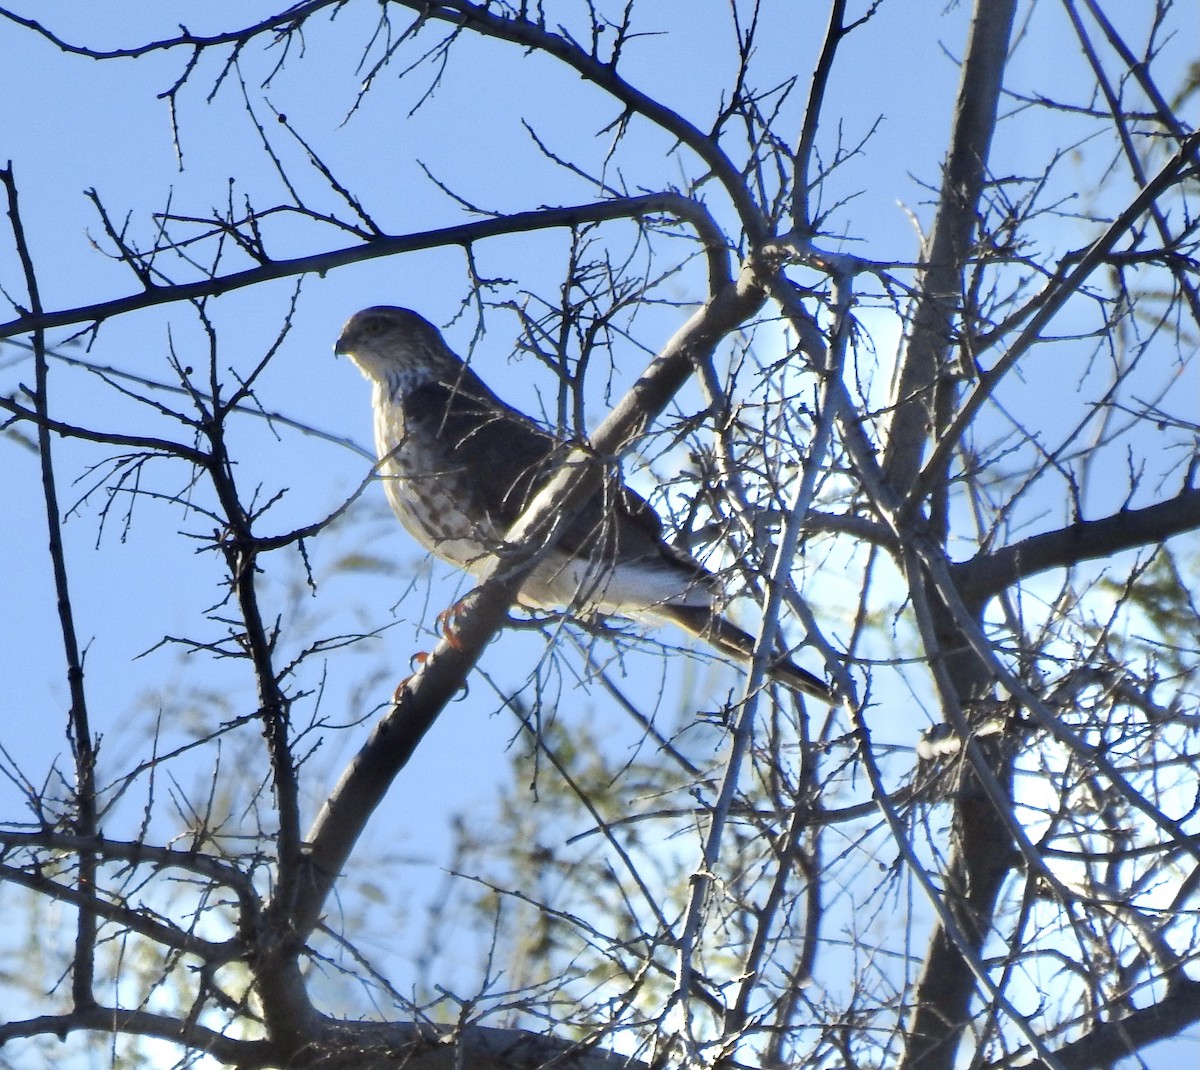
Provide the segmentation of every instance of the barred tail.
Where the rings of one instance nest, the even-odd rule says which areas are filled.
[[[675,624],[690,634],[703,640],[715,648],[743,662],[749,661],[753,654],[754,638],[705,606],[663,605],[654,607],[653,615],[658,619]],[[829,704],[834,704],[835,700],[831,688],[816,676],[799,666],[789,658],[783,657],[769,666],[768,673],[772,680],[792,689],[809,695]]]

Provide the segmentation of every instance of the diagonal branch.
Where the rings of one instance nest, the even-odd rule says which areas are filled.
[[[325,900],[371,814],[494,635],[500,630],[525,578],[579,506],[594,492],[604,473],[603,459],[620,454],[648,425],[720,340],[760,308],[764,296],[749,265],[737,282],[718,287],[709,301],[681,327],[595,432],[588,447],[574,450],[506,536],[504,556],[495,558],[483,581],[464,601],[462,614],[456,617],[455,644],[443,639],[416,673],[398,691],[395,702],[342,775],[308,834],[308,877],[299,885],[292,921],[301,938],[318,922]]]
[[[94,927],[97,918],[102,917],[125,930],[138,933],[163,947],[193,954],[209,963],[219,963],[232,960],[241,948],[237,940],[217,942],[204,939],[152,914],[149,910],[113,903],[95,894],[92,889],[82,890],[63,884],[44,876],[0,863],[0,879],[6,884],[21,886],[55,901],[75,906],[80,914],[89,916]],[[95,1000],[76,997],[76,1009],[85,1009],[93,1005]],[[93,837],[77,838],[90,845]],[[81,852],[80,858],[95,858]]]
[[[1185,171],[1196,168],[1196,155],[1200,150],[1200,130],[1183,139],[1177,152],[1139,192],[1125,209],[1086,250],[1073,269],[1066,271],[1067,260],[1043,292],[1029,305],[1037,309],[1026,326],[993,366],[980,374],[977,385],[960,407],[949,426],[940,434],[935,448],[916,481],[909,501],[916,502],[931,487],[944,480],[944,468],[980,409],[1004,376],[1039,338],[1042,330],[1080,288],[1095,269],[1102,265],[1118,240],[1133,229],[1139,218],[1153,206],[1158,197],[1178,182]]]
[[[193,447],[166,439],[93,430],[54,419],[34,409],[27,408],[8,398],[0,397],[0,409],[12,413],[13,421],[20,420],[32,422],[37,426],[65,438],[71,438],[141,450],[154,455],[175,456],[188,461],[200,468],[207,468],[211,462],[210,455]]]

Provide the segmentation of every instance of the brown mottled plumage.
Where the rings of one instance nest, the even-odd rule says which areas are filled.
[[[334,351],[349,356],[372,384],[379,469],[390,503],[404,526],[422,545],[441,558],[475,574],[504,543],[504,536],[545,480],[563,460],[571,447],[503,402],[446,345],[437,329],[418,314],[402,308],[379,306],[359,311],[346,323]],[[754,639],[715,612],[721,583],[699,563],[664,540],[660,518],[642,498],[614,476],[586,503],[524,583],[519,597],[522,605],[671,622],[740,660],[749,659]],[[831,692],[822,681],[785,657],[770,667],[770,677],[787,686],[831,702]]]

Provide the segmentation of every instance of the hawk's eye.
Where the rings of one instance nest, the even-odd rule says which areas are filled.
[[[376,337],[384,333],[387,328],[387,321],[377,317],[366,320],[363,326],[364,333],[372,337]]]

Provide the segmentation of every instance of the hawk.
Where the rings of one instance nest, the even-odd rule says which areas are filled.
[[[407,531],[431,553],[473,574],[479,574],[491,556],[504,550],[506,532],[573,447],[505,403],[446,345],[438,330],[419,314],[403,308],[377,305],[352,315],[337,340],[334,353],[350,357],[371,384],[378,470],[392,508]],[[720,615],[721,580],[688,554],[664,541],[662,522],[651,506],[610,473],[525,580],[518,601],[527,608],[564,610],[577,615],[617,615],[641,621],[672,623],[730,656],[746,662],[752,655],[754,639]],[[830,703],[833,694],[824,682],[784,656],[768,668],[772,680]]]

